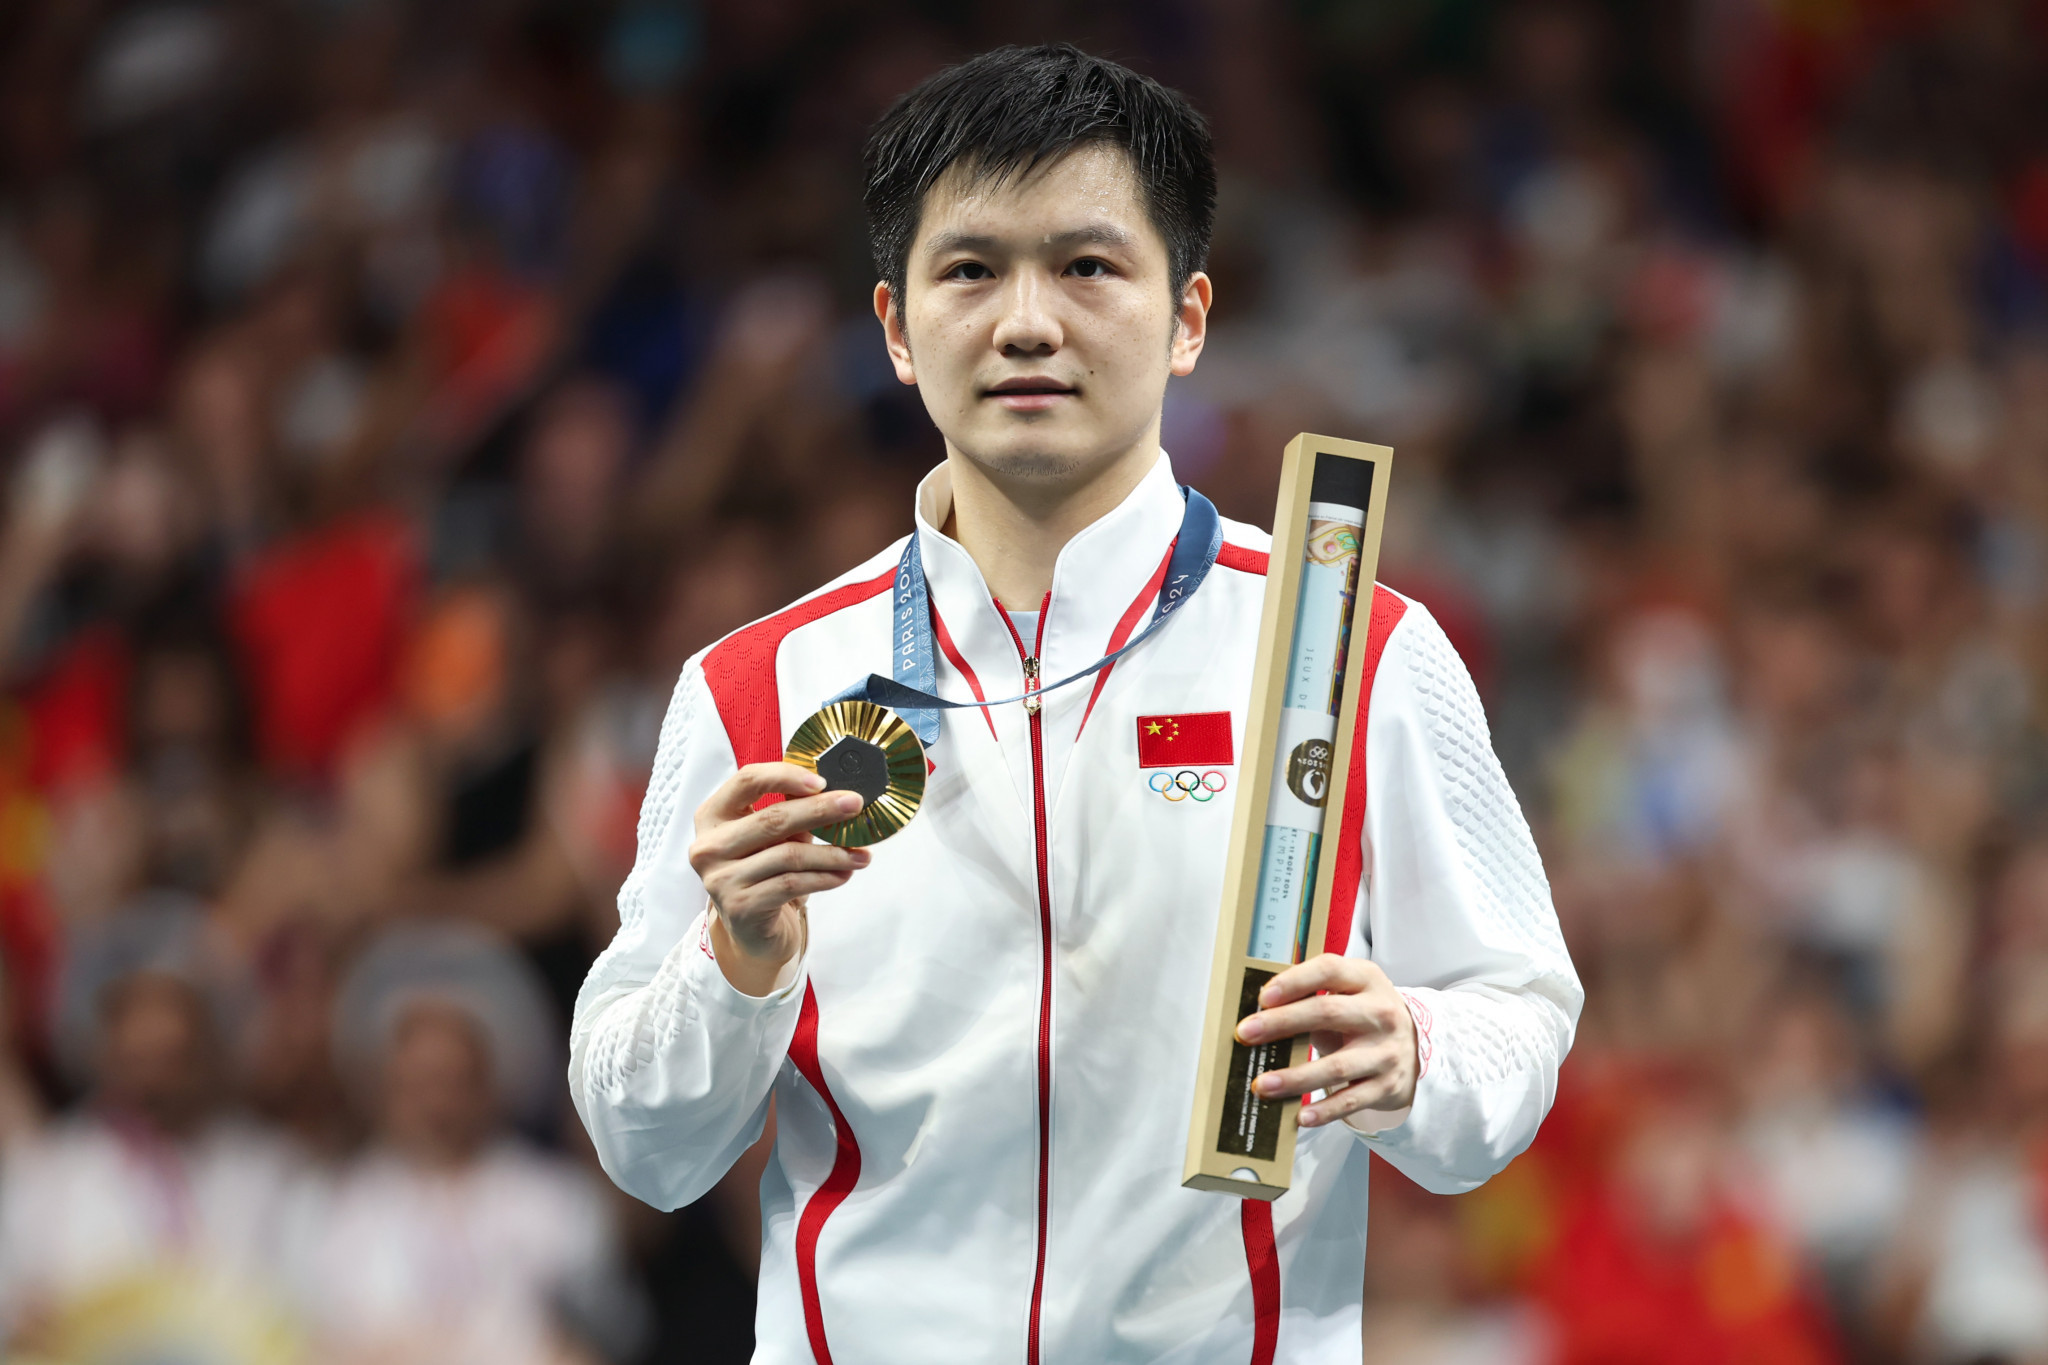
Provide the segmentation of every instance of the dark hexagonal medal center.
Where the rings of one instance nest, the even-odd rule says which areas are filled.
[[[819,775],[825,779],[828,790],[850,790],[860,793],[865,804],[871,804],[887,790],[889,780],[887,755],[877,744],[851,736],[844,736],[818,758],[816,765]]]

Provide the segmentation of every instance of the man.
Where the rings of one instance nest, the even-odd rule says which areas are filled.
[[[861,801],[775,760],[798,723],[851,682],[890,670],[899,546],[691,660],[678,684],[641,821],[639,862],[621,893],[621,931],[584,986],[572,1036],[571,1087],[607,1170],[630,1192],[667,1208],[698,1198],[758,1136],[774,1098],[777,1144],[763,1181],[764,1244],[757,1328],[760,1360],[1357,1361],[1369,1147],[1433,1190],[1471,1189],[1527,1145],[1548,1107],[1581,1000],[1527,828],[1495,760],[1471,682],[1426,609],[1380,589],[1370,604],[1377,665],[1363,741],[1370,799],[1354,834],[1368,871],[1324,953],[1279,975],[1240,1032],[1248,1039],[1310,1033],[1318,1056],[1271,1078],[1270,1094],[1325,1093],[1304,1109],[1292,1190],[1272,1206],[1180,1187],[1238,755],[1214,767],[1213,800],[1167,802],[1137,764],[1138,717],[1223,712],[1242,736],[1270,538],[1228,521],[1216,566],[1152,639],[1083,684],[1037,694],[1125,643],[1151,611],[1188,506],[1157,443],[1165,382],[1197,364],[1212,293],[1202,272],[1215,180],[1203,123],[1178,95],[1065,46],[994,52],[931,78],[885,115],[869,142],[868,202],[880,276],[874,302],[899,379],[918,385],[948,454],[919,490],[915,536],[929,588],[938,691],[949,699],[1029,699],[945,713],[921,812],[901,834],[867,852],[808,842],[804,832],[845,816]]]
[[[340,1168],[297,1232],[294,1269],[299,1294],[324,1359],[418,1365],[553,1365],[630,1356],[641,1306],[620,1278],[617,1238],[603,1189],[580,1165],[521,1143],[509,1130],[512,1114],[539,1109],[536,1066],[552,1052],[532,1024],[548,1012],[544,987],[522,958],[485,935],[444,924],[395,928],[359,960],[338,1001],[339,1044],[349,1070],[374,1097],[374,1141]]]
[[[93,1082],[88,1103],[46,1131],[13,1144],[0,1162],[0,1357],[74,1359],[69,1348],[89,1339],[110,1355],[148,1343],[168,1359],[182,1343],[194,1359],[239,1357],[227,1345],[239,1335],[282,1322],[285,1287],[278,1274],[284,1227],[305,1186],[306,1168],[294,1149],[234,1113],[229,1103],[227,1019],[235,985],[210,954],[201,915],[168,896],[146,900],[79,931],[69,946],[58,1017],[60,1051]]]

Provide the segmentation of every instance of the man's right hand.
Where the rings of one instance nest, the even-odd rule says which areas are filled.
[[[846,849],[812,841],[810,830],[848,818],[864,804],[858,792],[823,792],[824,779],[802,768],[781,762],[747,765],[716,789],[697,811],[689,861],[708,892],[714,911],[711,940],[721,970],[733,987],[751,996],[767,996],[784,965],[802,951],[806,936],[807,895],[842,885],[872,858],[865,848]],[[771,792],[790,798],[755,811],[755,802]]]

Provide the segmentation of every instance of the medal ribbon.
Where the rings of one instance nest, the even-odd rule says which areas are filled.
[[[872,674],[827,701],[865,700],[898,712],[927,747],[938,740],[941,710],[999,706],[1025,700],[1091,677],[1137,647],[1163,626],[1171,613],[1191,598],[1217,560],[1222,544],[1221,521],[1212,503],[1200,493],[1184,485],[1185,515],[1148,625],[1122,647],[1069,676],[1014,697],[981,702],[955,702],[936,695],[937,671],[927,580],[921,563],[920,536],[913,532],[900,560],[894,587],[893,678]]]

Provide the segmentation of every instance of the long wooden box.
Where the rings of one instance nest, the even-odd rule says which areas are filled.
[[[1272,1041],[1251,1048],[1235,1040],[1236,1023],[1255,1010],[1258,991],[1271,976],[1320,949],[1328,915],[1335,861],[1329,845],[1344,804],[1391,461],[1391,448],[1304,433],[1289,443],[1284,455],[1233,823],[1222,896],[1183,1181],[1185,1186],[1263,1200],[1277,1199],[1290,1185],[1300,1101],[1260,1100],[1249,1088],[1256,1076],[1306,1058],[1306,1038]],[[1323,828],[1311,854],[1295,853],[1290,873],[1304,892],[1308,859],[1315,863],[1312,895],[1284,945],[1276,946],[1272,894],[1263,920],[1259,913],[1262,861],[1268,861],[1268,819],[1277,783],[1290,787],[1295,800],[1281,799],[1298,816],[1316,790],[1316,738],[1286,743],[1302,734],[1308,709],[1297,704],[1310,692],[1296,642],[1314,502],[1330,503],[1333,493],[1360,511],[1356,582],[1344,631],[1333,646],[1344,663],[1341,686],[1327,685],[1335,700],[1335,734],[1321,754]],[[1313,582],[1307,635],[1328,638],[1331,578]],[[1327,546],[1333,522],[1319,519],[1319,544]],[[1304,834],[1269,836],[1301,845]],[[1269,872],[1279,867],[1284,855],[1275,852]]]

